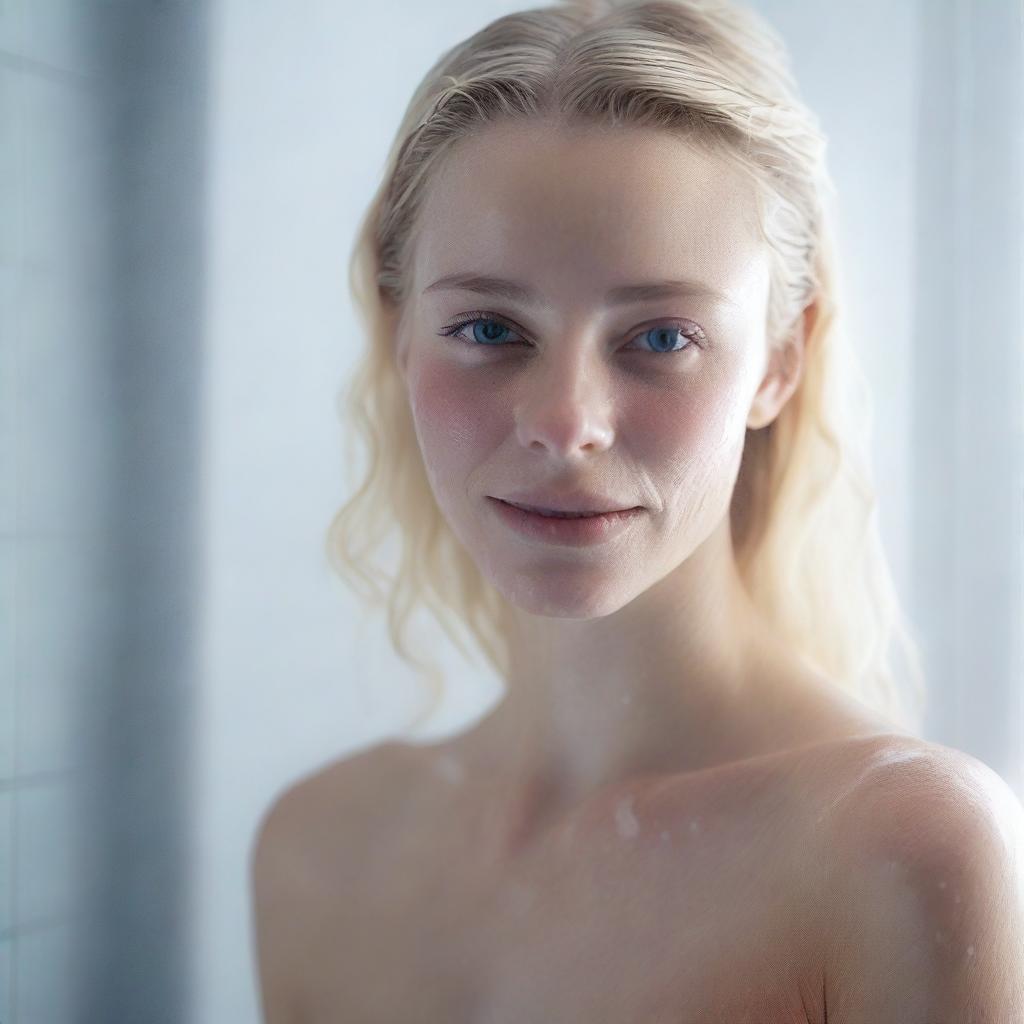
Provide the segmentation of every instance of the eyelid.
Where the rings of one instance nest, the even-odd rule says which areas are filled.
[[[496,322],[518,334],[522,333],[521,329],[510,320],[498,314],[483,310],[479,310],[460,315],[454,323],[442,329],[441,334],[448,337],[460,329],[478,320],[486,320]],[[485,348],[490,346],[479,345],[474,347]],[[492,347],[503,347],[499,344]]]
[[[679,354],[689,350],[691,346],[704,347],[708,341],[702,328],[694,322],[685,318],[667,317],[656,321],[647,327],[638,329],[630,338],[630,342],[640,335],[657,327],[668,326],[677,326],[692,343],[681,349],[659,353],[651,351],[646,354],[663,355]],[[521,335],[521,329],[507,317],[485,310],[478,310],[461,315],[454,323],[447,326],[439,333],[445,336],[451,336],[460,329],[478,320],[494,321]],[[506,344],[486,345],[470,345],[470,347],[487,348],[503,348]],[[692,327],[692,333],[686,330],[686,326]]]

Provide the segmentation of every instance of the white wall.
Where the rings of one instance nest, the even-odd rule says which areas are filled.
[[[847,305],[843,311],[851,343],[870,380],[875,406],[873,453],[879,491],[881,527],[900,592],[907,593],[910,571],[907,562],[909,451],[912,404],[906,399],[911,389],[915,247],[914,214],[919,19],[917,2],[886,3],[876,0],[851,5],[806,3],[801,0],[759,0],[751,4],[777,27],[789,46],[796,78],[810,107],[818,113],[828,139],[827,158],[837,191],[836,219]]]

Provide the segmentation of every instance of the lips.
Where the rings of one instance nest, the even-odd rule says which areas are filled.
[[[552,518],[586,518],[604,514],[598,511],[582,511],[578,512],[568,511],[562,511],[538,507],[512,502],[505,502],[505,503],[517,508]]]
[[[495,499],[523,510],[551,516],[567,515],[574,516],[593,516],[624,511],[641,506],[595,492],[578,489],[560,491],[556,490],[521,492]]]
[[[502,522],[532,543],[565,547],[583,548],[596,547],[627,536],[647,511],[641,507],[589,514],[584,511],[553,509],[539,512],[534,511],[538,506],[520,507],[525,503],[515,503],[489,496],[487,497]]]

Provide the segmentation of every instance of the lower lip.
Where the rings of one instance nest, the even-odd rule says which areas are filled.
[[[489,497],[499,515],[511,526],[526,536],[554,543],[580,545],[600,543],[620,534],[639,518],[645,510],[640,507],[585,517],[567,518],[547,516],[518,508],[496,498]]]

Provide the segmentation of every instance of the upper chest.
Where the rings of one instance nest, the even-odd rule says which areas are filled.
[[[544,1020],[600,1022],[773,1021],[813,1022],[821,988],[822,812],[842,784],[805,760],[722,772],[699,780],[670,780],[617,788],[553,828],[523,856],[497,870],[481,850],[480,818],[460,813],[457,803],[430,802],[399,834],[366,849],[343,894],[324,915],[317,955],[306,982],[311,1024],[342,1019],[370,1024],[413,1020],[451,1024],[504,1024]]]

